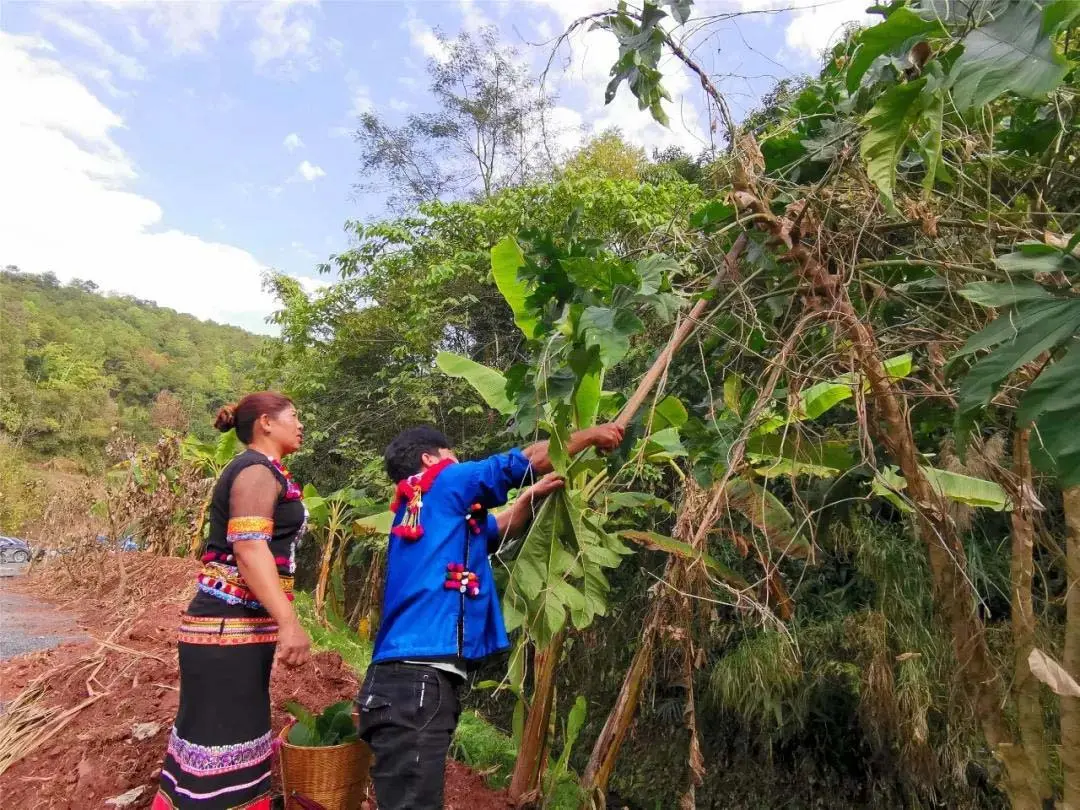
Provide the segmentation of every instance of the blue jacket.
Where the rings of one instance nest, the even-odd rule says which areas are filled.
[[[419,540],[409,541],[390,534],[381,620],[374,647],[373,662],[426,658],[459,658],[477,660],[510,647],[488,555],[488,543],[496,540],[498,532],[495,517],[489,514],[480,534],[471,533],[466,524],[466,515],[474,502],[488,509],[506,504],[509,492],[526,484],[530,472],[529,461],[518,449],[477,461],[452,464],[440,471],[423,499],[420,518],[424,534]],[[467,570],[478,574],[480,594],[474,598],[444,587],[448,563],[464,563]],[[406,511],[403,504],[395,515],[394,526],[400,523]]]

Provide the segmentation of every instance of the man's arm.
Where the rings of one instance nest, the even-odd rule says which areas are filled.
[[[535,484],[523,490],[510,508],[504,510],[495,516],[498,529],[495,544],[496,548],[507,540],[521,536],[528,527],[540,499],[551,492],[561,488],[565,485],[564,478],[554,473],[548,473]]]
[[[465,507],[477,502],[489,509],[505,504],[510,491],[522,487],[525,483],[551,472],[553,468],[548,451],[548,441],[531,444],[523,450],[514,449],[506,453],[500,453],[479,461],[463,463],[458,469],[459,473],[468,478],[459,491]],[[615,449],[623,440],[624,430],[620,425],[608,424],[573,433],[568,442],[568,451],[574,455],[588,447],[594,447],[602,453]]]
[[[589,447],[594,447],[601,452],[609,452],[617,448],[622,442],[625,431],[624,427],[615,423],[608,423],[572,433],[567,444],[568,454],[572,456]],[[545,440],[525,447],[522,452],[529,461],[532,472],[537,475],[544,475],[552,471],[553,467],[549,454],[549,442]]]

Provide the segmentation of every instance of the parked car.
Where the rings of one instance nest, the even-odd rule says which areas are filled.
[[[96,539],[99,543],[113,547],[117,550],[126,551],[135,551],[139,550],[138,544],[132,535],[128,535],[118,540],[113,540],[105,535],[98,534]]]
[[[16,538],[4,536],[0,536],[0,562],[9,562],[22,563],[29,562],[33,554],[31,547],[26,541]]]

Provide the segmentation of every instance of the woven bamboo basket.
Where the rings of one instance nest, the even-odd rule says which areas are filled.
[[[286,810],[303,810],[293,795],[296,794],[316,802],[329,810],[359,810],[366,795],[369,781],[370,749],[361,741],[326,747],[302,747],[288,744],[287,736],[292,724],[288,724],[281,732],[279,738],[281,745],[279,755]]]

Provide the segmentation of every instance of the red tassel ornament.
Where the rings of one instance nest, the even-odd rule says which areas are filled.
[[[423,503],[423,494],[429,491],[435,479],[442,470],[454,463],[454,459],[447,458],[430,467],[421,474],[412,476],[397,483],[393,500],[390,505],[390,510],[396,514],[404,503],[405,512],[400,523],[392,528],[391,535],[413,543],[423,537],[424,531],[420,521],[420,514]]]

